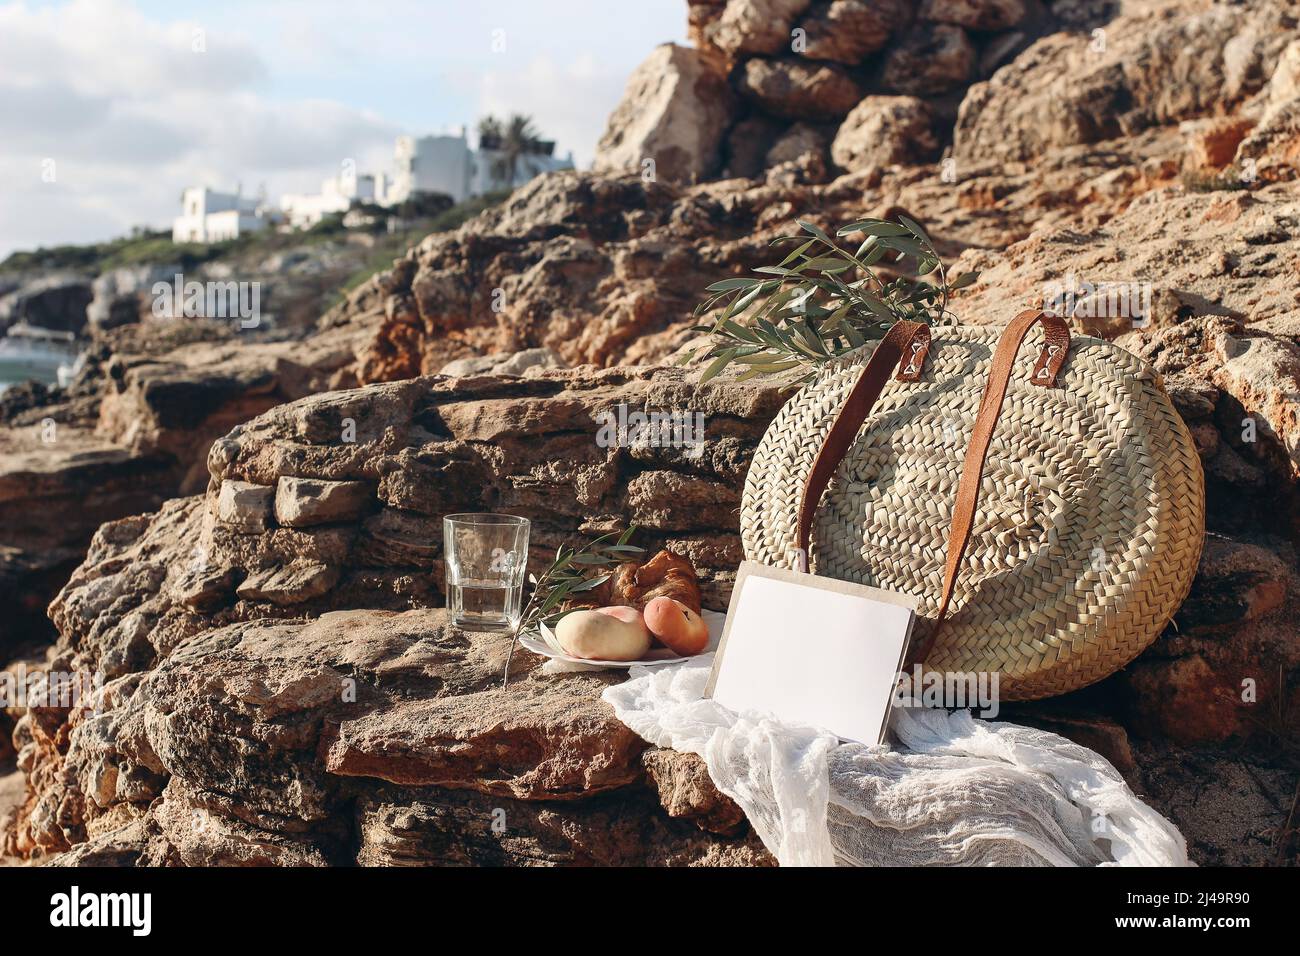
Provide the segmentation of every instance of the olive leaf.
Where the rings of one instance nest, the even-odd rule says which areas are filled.
[[[904,215],[896,221],[861,219],[836,229],[834,237],[864,237],[852,252],[815,223],[796,219],[800,234],[775,238],[770,245],[795,244],[777,264],[754,268],[755,275],[725,278],[706,287],[710,294],[694,311],[700,323],[692,329],[707,336],[707,344],[688,353],[678,364],[708,360],[700,381],[712,379],[734,363],[744,366],[740,379],[801,369],[811,378],[818,367],[881,336],[898,320],[918,321],[935,327],[957,323],[948,307],[951,293],[974,284],[979,274],[967,272],[949,281],[944,265],[923,227]],[[887,274],[874,268],[881,263],[889,265]]]

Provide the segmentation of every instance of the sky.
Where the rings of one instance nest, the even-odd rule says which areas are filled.
[[[257,193],[314,192],[349,159],[359,171],[391,171],[394,137],[471,129],[486,113],[526,113],[563,155],[571,150],[578,167],[585,167],[632,70],[661,42],[686,42],[685,0],[286,0],[83,0],[5,3],[0,0],[0,260],[14,250],[109,239],[140,225],[169,227],[186,185]]]

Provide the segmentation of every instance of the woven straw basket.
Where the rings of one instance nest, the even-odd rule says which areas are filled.
[[[936,329],[920,377],[884,384],[859,430],[853,422],[824,494],[816,493],[805,522],[810,570],[823,575],[899,591],[919,601],[918,631],[924,645],[938,615],[944,622],[925,656],[925,667],[944,671],[999,672],[1002,700],[1034,699],[1061,693],[1098,681],[1128,663],[1156,638],[1187,595],[1203,545],[1204,478],[1192,440],[1153,370],[1137,357],[1100,339],[1066,336],[1053,388],[1032,383],[1048,353],[1045,331],[1025,324],[1024,348],[1009,350],[1010,377],[986,447],[964,551],[959,547],[946,619],[940,612],[955,501],[1002,330],[985,327]],[[747,558],[780,567],[796,567],[801,496],[828,432],[876,347],[873,343],[831,366],[789,401],[766,431],[748,473],[742,505],[742,538]]]

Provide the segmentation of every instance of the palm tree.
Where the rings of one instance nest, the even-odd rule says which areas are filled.
[[[496,151],[500,155],[494,160],[491,172],[494,179],[502,182],[508,187],[513,187],[520,162],[525,156],[546,153],[549,147],[540,137],[531,117],[513,113],[504,123],[492,115],[482,118],[478,127],[480,147]]]
[[[479,121],[478,128],[479,144],[481,148],[495,148],[502,138],[502,122],[494,116],[489,114]]]

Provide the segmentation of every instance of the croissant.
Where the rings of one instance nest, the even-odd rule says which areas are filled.
[[[655,597],[671,597],[699,614],[701,610],[701,597],[695,570],[689,559],[666,549],[659,552],[642,566],[633,561],[618,565],[607,580],[598,587],[583,593],[582,600],[566,603],[565,610],[588,609],[619,605],[628,605],[641,610]]]

